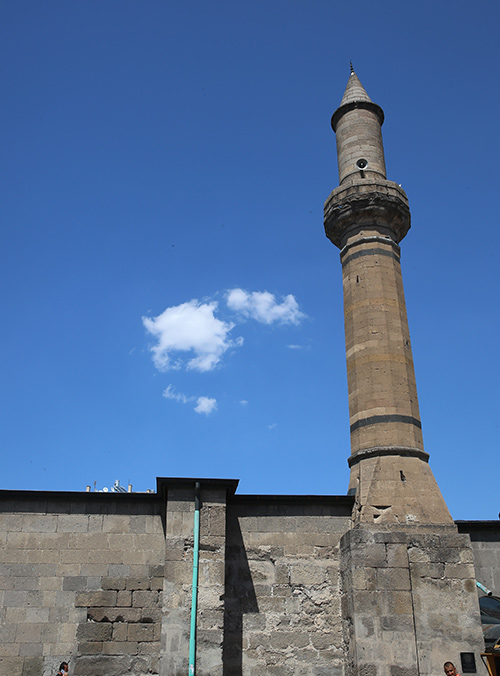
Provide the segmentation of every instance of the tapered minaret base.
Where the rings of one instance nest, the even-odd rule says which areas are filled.
[[[455,526],[427,461],[415,455],[406,455],[403,449],[390,448],[384,449],[377,448],[372,454],[360,452],[356,458],[350,457],[351,472],[349,492],[355,495],[355,505],[353,513],[353,526],[376,526],[386,528],[396,528],[410,526],[414,529],[433,532],[436,525],[447,526],[455,531]]]

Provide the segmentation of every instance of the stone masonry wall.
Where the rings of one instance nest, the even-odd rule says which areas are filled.
[[[224,675],[267,676],[330,676],[343,673],[343,643],[340,615],[339,574],[339,540],[349,527],[352,500],[340,498],[324,499],[289,498],[248,501],[244,496],[228,506],[226,556],[226,578],[223,657]]]
[[[376,534],[350,530],[353,499],[348,497],[262,496],[232,496],[237,483],[226,480],[201,480],[200,561],[197,625],[197,673],[201,676],[332,676],[344,674],[352,630],[367,648],[378,633],[404,674],[432,674],[434,666],[454,648],[452,659],[469,646],[475,653],[479,623],[474,576],[498,594],[500,589],[500,522],[458,522],[459,532],[471,534],[472,550],[465,535]],[[53,676],[61,660],[68,660],[73,676],[175,676],[187,673],[193,542],[194,480],[161,480],[164,488],[157,494],[143,495],[0,492],[0,676]],[[405,633],[414,639],[413,650],[400,650]],[[378,652],[368,648],[371,666]],[[346,548],[341,559],[341,538]],[[346,634],[342,632],[342,607]],[[457,607],[466,612],[457,616]]]
[[[500,520],[494,521],[484,521],[480,522],[468,521],[457,521],[459,532],[469,534],[471,542],[474,559],[476,575],[476,579],[492,591],[494,595],[500,596]]]
[[[460,665],[460,652],[471,652],[475,654],[477,669],[480,669],[480,653],[484,649],[474,577],[473,557],[469,538],[450,529],[437,529],[432,535],[413,531],[373,531],[354,529],[343,536],[341,544],[341,562],[343,597],[343,616],[347,647],[347,676],[365,673],[374,676],[433,676],[446,659]]]
[[[194,503],[194,481],[167,486],[165,583],[162,631],[162,657],[160,671],[160,676],[185,676],[188,672],[191,604],[192,596]],[[222,481],[220,487],[207,489],[201,481],[200,500],[200,542],[198,592],[197,596],[196,671],[197,676],[222,676],[223,615],[224,607],[224,565],[226,546],[225,530],[226,512],[226,485]]]
[[[0,518],[0,674],[8,676],[52,676],[63,659],[69,661],[74,676],[113,676],[119,674],[157,673],[160,648],[160,623],[165,544],[161,515],[155,496],[96,494],[82,496],[77,494],[57,494],[57,499],[34,499],[31,493],[24,493],[22,500],[13,498],[2,500]]]

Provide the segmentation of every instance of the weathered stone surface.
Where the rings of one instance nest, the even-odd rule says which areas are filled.
[[[456,619],[452,603],[442,600],[439,609],[426,605],[428,597],[448,591],[464,607],[476,596],[474,580],[461,575],[470,573],[471,551],[462,548],[467,536],[422,535],[397,532],[369,532],[354,530],[340,542],[340,535],[350,527],[346,508],[313,502],[274,504],[270,501],[230,507],[223,538],[220,534],[220,501],[204,522],[207,528],[214,524],[216,535],[205,530],[200,558],[200,582],[198,624],[200,645],[204,646],[197,673],[213,676],[243,672],[249,676],[281,671],[306,676],[339,675],[347,661],[341,619],[341,594],[346,618],[357,612],[351,630],[365,640],[369,654],[377,653],[377,637],[384,636],[394,673],[402,673],[408,668],[397,655],[405,649],[401,634],[411,631],[413,612],[419,620],[419,631],[426,633],[429,659],[423,647],[419,653],[434,664],[441,656],[442,647],[434,640],[442,625],[442,614]],[[8,676],[22,676],[29,659],[44,661],[36,676],[52,676],[61,660],[69,656],[71,674],[84,668],[85,675],[145,676],[162,670],[162,676],[187,673],[192,564],[192,510],[180,509],[182,533],[163,540],[163,531],[157,551],[147,549],[134,559],[118,547],[130,539],[115,530],[128,522],[125,518],[111,521],[103,534],[101,527],[108,515],[88,515],[89,532],[70,527],[70,510],[61,525],[65,532],[21,533],[8,532],[0,552],[0,600],[4,622],[0,631],[0,658],[15,660],[8,667]],[[465,636],[476,630],[478,621],[473,612],[449,632],[449,639],[465,645]],[[149,518],[129,514],[133,536],[158,535]],[[489,565],[497,565],[493,540],[477,541],[477,552],[484,552]],[[355,604],[344,597],[349,589],[361,593]],[[352,556],[351,543],[359,544],[360,562]],[[340,588],[340,570],[346,575],[349,586]],[[407,584],[409,568],[412,576],[411,589],[399,589]],[[172,553],[172,567],[165,569],[164,561]],[[143,544],[150,548],[152,540],[145,538]],[[93,547],[98,554],[88,555]]]
[[[89,622],[82,624],[78,627],[77,636],[79,640],[87,642],[92,641],[107,641],[111,639],[112,633],[112,624],[104,622],[97,623],[95,622]]]
[[[155,641],[159,640],[160,636],[159,626],[155,624],[144,624],[139,623],[135,624],[130,624],[128,628],[128,640],[133,641],[138,641],[142,642],[147,641]]]
[[[436,659],[444,662],[447,654],[457,654],[466,648],[478,654],[481,649],[480,623],[477,618],[476,595],[472,593],[468,599],[462,574],[470,571],[469,564],[446,563],[446,558],[439,563],[435,553],[437,548],[443,557],[451,550],[452,561],[457,560],[456,549],[456,536],[415,534],[399,533],[399,539],[406,538],[408,550],[412,552],[405,566],[390,567],[387,561],[376,568],[376,589],[371,592],[351,584],[352,579],[360,578],[368,538],[359,533],[355,538],[346,533],[342,546],[342,586],[346,593],[343,611],[345,621],[345,639],[349,648],[351,671],[359,671],[365,663],[365,655],[370,655],[369,668],[375,666],[378,676],[418,669],[420,674],[431,676]],[[380,532],[376,538],[380,545],[385,536],[389,541],[395,538]],[[444,576],[445,568],[456,573],[454,578]],[[404,564],[404,556],[400,553],[397,558],[400,564]],[[419,656],[418,666],[416,662],[417,649]],[[460,543],[467,547],[466,539]]]
[[[101,580],[101,585],[103,590],[125,590],[127,587],[128,578],[124,577],[103,577]]]
[[[117,593],[114,591],[96,591],[92,592],[81,592],[77,593],[75,605],[78,607],[90,607],[94,606],[98,607],[100,606],[104,607],[105,606],[109,607],[115,605],[117,597]]]

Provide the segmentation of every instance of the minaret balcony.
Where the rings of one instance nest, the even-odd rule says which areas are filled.
[[[358,231],[367,231],[391,238],[397,243],[401,241],[407,233],[410,227],[410,213],[407,196],[403,189],[397,184],[391,181],[374,181],[358,182],[344,186],[340,186],[331,193],[324,205],[324,222],[326,235],[339,249],[346,245],[347,239]]]

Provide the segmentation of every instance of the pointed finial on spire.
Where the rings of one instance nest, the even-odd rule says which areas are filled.
[[[355,73],[353,66],[352,61],[350,61],[350,73],[351,75]]]

